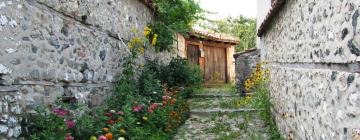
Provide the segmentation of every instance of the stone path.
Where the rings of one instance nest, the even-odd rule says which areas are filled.
[[[188,100],[191,105],[191,113],[190,118],[186,121],[184,125],[180,127],[174,139],[177,140],[261,140],[266,139],[266,129],[264,123],[258,118],[256,110],[252,109],[247,105],[238,108],[237,103],[238,101],[244,99],[238,95],[235,95],[232,91],[227,88],[207,88],[201,92],[196,94],[193,98]]]

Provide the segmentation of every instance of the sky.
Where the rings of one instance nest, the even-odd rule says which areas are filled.
[[[257,14],[257,7],[256,9],[257,4],[257,0],[200,0],[200,4],[203,9],[213,12],[215,12],[218,14],[214,15],[208,15],[208,18],[213,19],[221,19],[228,16],[236,17],[240,15],[243,15],[247,17],[256,18]]]

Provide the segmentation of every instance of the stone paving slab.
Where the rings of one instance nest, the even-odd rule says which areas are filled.
[[[196,93],[194,97],[188,100],[191,106],[191,114],[189,119],[179,128],[177,133],[173,139],[176,140],[251,140],[258,139],[262,140],[267,139],[265,123],[258,117],[258,110],[249,108],[249,105],[237,106],[237,101],[245,98],[233,93],[229,88],[207,88],[202,90],[202,92]]]
[[[256,137],[263,137],[260,139],[266,139],[266,128],[264,124],[260,119],[256,117],[256,113],[249,113],[247,117],[251,119],[246,119],[246,114],[236,113],[213,113],[212,115],[208,115],[207,117],[195,115],[191,115],[191,116],[179,130],[177,134],[174,138],[174,140],[253,140],[256,135],[265,134],[261,136]]]

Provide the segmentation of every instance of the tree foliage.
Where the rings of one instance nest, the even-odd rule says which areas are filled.
[[[256,20],[251,18],[249,18],[242,16],[240,16],[235,18],[229,17],[219,20],[208,20],[210,24],[205,24],[199,25],[203,28],[211,31],[212,32],[225,34],[236,37],[240,40],[240,44],[236,47],[236,51],[241,51],[256,47]]]
[[[172,46],[175,39],[175,33],[179,33],[184,34],[191,30],[192,25],[199,19],[202,18],[201,14],[203,10],[200,8],[199,3],[193,0],[154,0],[155,14],[155,20],[152,24],[151,27],[155,33],[159,35],[157,45],[157,51],[171,50]]]

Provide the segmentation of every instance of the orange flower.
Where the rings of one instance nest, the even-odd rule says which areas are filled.
[[[177,115],[178,114],[174,111],[173,111],[168,114],[172,117],[173,117]]]
[[[103,128],[102,130],[106,132],[110,131],[109,130],[109,128]]]
[[[112,139],[113,138],[113,134],[112,133],[108,133],[104,136],[108,139]]]

